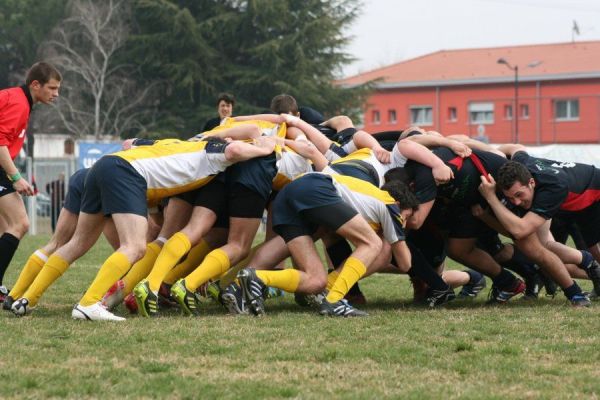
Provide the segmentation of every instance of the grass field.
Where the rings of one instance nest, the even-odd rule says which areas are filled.
[[[216,304],[207,304],[205,316],[185,319],[174,312],[153,320],[132,317],[123,323],[96,323],[70,320],[70,310],[86,289],[110,248],[102,242],[76,264],[46,293],[33,315],[18,319],[8,312],[0,312],[0,325],[3,335],[0,345],[0,399],[93,398],[321,398],[483,399],[533,399],[598,398],[600,394],[600,304],[587,309],[571,309],[563,296],[534,302],[518,300],[501,307],[484,306],[486,293],[474,301],[456,302],[441,310],[423,310],[410,305],[411,289],[405,277],[384,275],[371,277],[361,284],[370,304],[364,307],[371,315],[361,319],[337,319],[320,317],[314,312],[296,306],[291,295],[269,301],[265,318],[227,316]],[[47,236],[27,237],[22,243],[5,280],[10,286],[29,253],[46,241]],[[582,287],[590,289],[589,282],[582,282]]]

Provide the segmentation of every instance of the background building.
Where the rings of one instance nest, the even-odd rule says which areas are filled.
[[[375,90],[364,106],[363,128],[371,133],[389,130],[399,130],[413,124],[448,134],[463,133],[473,137],[479,136],[496,143],[515,142],[526,144],[570,143],[600,143],[600,41],[440,51],[340,80],[340,85],[351,86],[375,80]]]

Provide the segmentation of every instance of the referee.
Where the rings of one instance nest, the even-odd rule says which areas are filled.
[[[21,176],[13,161],[22,149],[32,105],[39,102],[49,104],[57,98],[61,79],[60,73],[50,64],[44,62],[40,62],[33,65],[27,73],[26,85],[0,90],[0,218],[7,229],[0,235],[0,301],[3,302],[8,291],[2,283],[5,272],[18,246],[20,240],[25,234],[29,227],[29,222],[21,195],[29,196],[35,194],[32,185]]]

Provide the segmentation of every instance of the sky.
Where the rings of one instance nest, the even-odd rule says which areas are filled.
[[[575,36],[575,41],[600,40],[600,0],[363,0],[362,12],[347,32],[353,38],[345,50],[358,60],[343,69],[343,76],[349,76],[440,50],[567,42],[572,40],[574,20],[579,28],[580,34]]]

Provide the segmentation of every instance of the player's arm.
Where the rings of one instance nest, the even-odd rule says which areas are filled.
[[[317,129],[303,120],[290,114],[281,114],[285,121],[288,126],[298,128],[306,136],[309,141],[313,143],[322,154],[324,154],[328,151],[330,147],[333,142],[324,135]]]
[[[283,117],[279,115],[275,114],[255,114],[257,115],[238,116],[232,117],[234,121],[239,122],[247,121],[252,120],[260,120],[278,124],[284,123],[285,121]]]
[[[13,184],[14,189],[20,194],[28,196],[34,195],[34,191],[32,186],[21,176],[12,159],[11,159],[8,147],[4,145],[0,145],[0,166],[2,167]]]
[[[413,135],[408,137],[404,140],[412,141],[418,143],[427,148],[440,147],[446,147],[452,150],[456,154],[461,157],[468,157],[471,153],[471,148],[465,144],[458,141],[443,136],[439,134],[421,134],[419,135]]]
[[[329,164],[327,159],[325,157],[311,142],[303,141],[297,141],[286,139],[284,144],[289,147],[297,153],[312,162],[313,166],[316,171],[321,171]]]
[[[481,220],[492,229],[497,232],[505,236],[510,237],[511,235],[500,222],[497,218],[488,211],[483,209],[480,204],[475,204],[477,205],[472,206],[471,210],[473,215]]]
[[[490,182],[485,177],[481,177],[482,182],[479,190],[490,206],[496,217],[512,237],[518,240],[526,237],[535,232],[546,222],[545,218],[531,211],[526,213],[524,217],[520,217],[512,213],[496,196],[496,184],[494,178],[490,175],[488,175]]]
[[[516,152],[521,151],[526,151],[526,150],[525,146],[518,144],[504,144],[499,146],[497,150],[501,152],[507,157],[510,159]]]
[[[414,141],[408,140],[401,140],[396,143],[399,152],[407,158],[418,162],[431,168],[434,177],[437,183],[445,183],[454,177],[452,170],[438,157],[426,147]]]
[[[211,137],[215,137],[223,139],[227,138],[231,138],[233,140],[238,140],[255,139],[261,136],[262,133],[260,128],[256,125],[249,123],[235,126],[230,128],[221,129],[209,132],[206,136]]]
[[[372,149],[377,159],[381,162],[386,164],[390,162],[390,152],[384,149],[374,137],[368,133],[362,130],[359,130],[353,135],[352,139],[357,149],[368,148]]]
[[[409,248],[404,240],[399,240],[392,244],[391,245],[392,253],[398,267],[402,273],[406,273],[410,270],[412,261],[411,260],[411,254]]]
[[[465,135],[455,134],[457,135],[449,135],[445,137],[449,139],[460,142],[466,145],[470,148],[476,150],[491,152],[506,158],[506,155],[502,152],[491,145],[478,140],[473,139]]]
[[[423,224],[425,220],[429,214],[434,204],[435,200],[434,199],[421,204],[420,203],[417,210],[408,218],[407,223],[407,228],[415,230],[419,229]]]
[[[224,154],[227,160],[233,162],[239,162],[258,157],[269,155],[274,151],[276,143],[276,138],[262,136],[254,140],[254,144],[247,143],[240,141],[234,141],[227,144]]]

